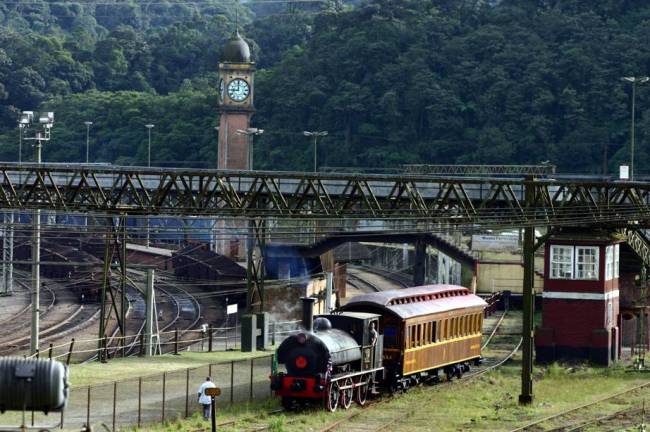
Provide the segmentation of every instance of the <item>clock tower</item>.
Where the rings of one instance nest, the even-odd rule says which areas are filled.
[[[247,130],[250,126],[250,120],[255,111],[253,102],[254,90],[254,78],[255,66],[250,57],[250,48],[237,30],[224,46],[222,60],[219,64],[219,105],[220,119],[218,153],[218,169],[245,170],[250,169],[249,162],[249,137],[245,134],[238,134],[236,130]]]

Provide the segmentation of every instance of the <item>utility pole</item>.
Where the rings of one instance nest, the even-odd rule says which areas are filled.
[[[534,279],[535,228],[527,225],[524,229],[523,262],[523,312],[522,335],[523,340],[522,347],[523,354],[522,359],[521,390],[519,397],[519,404],[526,405],[532,403],[533,399],[533,343],[534,321],[534,291],[533,291]],[[535,192],[533,182],[534,178],[528,177],[529,182],[525,183],[525,195],[526,209],[531,209],[534,205]]]
[[[153,355],[153,347],[154,349],[153,340],[153,323],[158,318],[154,316],[154,268],[147,269],[146,290],[146,301],[145,324],[145,355],[149,356]]]
[[[127,219],[125,214],[122,218],[122,233],[121,256],[121,282],[120,286],[121,298],[120,306],[121,305],[120,312],[122,324],[122,357],[125,357],[126,329],[126,305],[127,299],[126,295],[127,261],[126,250],[127,240]]]

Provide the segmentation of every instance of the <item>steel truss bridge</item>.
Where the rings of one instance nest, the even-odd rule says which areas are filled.
[[[650,259],[650,247],[629,231],[650,226],[650,182],[617,182],[526,177],[521,178],[471,177],[413,174],[377,175],[368,174],[231,171],[117,167],[97,165],[18,164],[2,163],[0,167],[0,210],[23,210],[34,209],[119,215],[121,222],[115,226],[112,217],[107,227],[103,299],[110,293],[113,305],[102,319],[103,324],[113,310],[120,323],[116,299],[118,289],[111,288],[110,265],[115,255],[122,261],[121,270],[125,274],[124,251],[120,252],[126,242],[126,215],[241,217],[248,219],[250,236],[256,246],[248,248],[249,306],[263,300],[263,248],[267,219],[392,219],[434,223],[452,227],[491,228],[524,227],[524,267],[523,288],[524,300],[522,389],[520,403],[532,402],[534,252],[545,240],[535,238],[534,226],[596,226],[623,229],[634,248]],[[124,299],[121,300],[122,324],[124,320]],[[121,282],[123,297],[126,275]]]
[[[243,171],[229,171],[44,164],[37,165],[0,163],[0,209],[36,209],[121,215],[218,216],[258,218],[262,217],[315,219],[400,219],[482,227],[555,226],[585,224],[624,226],[632,220],[643,226],[650,217],[650,183],[522,178],[454,177],[415,175],[314,174],[310,173]]]

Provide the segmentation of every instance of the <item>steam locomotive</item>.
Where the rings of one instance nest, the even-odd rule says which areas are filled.
[[[355,297],[337,311],[313,318],[313,298],[303,298],[303,320],[304,330],[285,339],[276,350],[276,361],[286,369],[271,375],[271,388],[281,397],[284,408],[291,408],[300,403],[322,402],[328,410],[335,411],[339,405],[346,410],[354,400],[360,405],[364,405],[372,388],[382,388],[392,392],[406,389],[424,380],[438,379],[440,371],[450,380],[454,377],[460,378],[472,363],[480,363],[483,313],[487,303],[464,287],[449,285],[429,285],[404,289],[367,294]]]

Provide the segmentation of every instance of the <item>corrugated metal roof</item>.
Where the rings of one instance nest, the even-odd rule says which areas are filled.
[[[402,319],[406,319],[450,310],[472,307],[483,307],[487,305],[485,301],[471,292],[466,288],[454,285],[427,285],[416,287],[366,294],[352,298],[340,309],[345,310],[363,311],[365,306],[369,306],[389,311]]]

